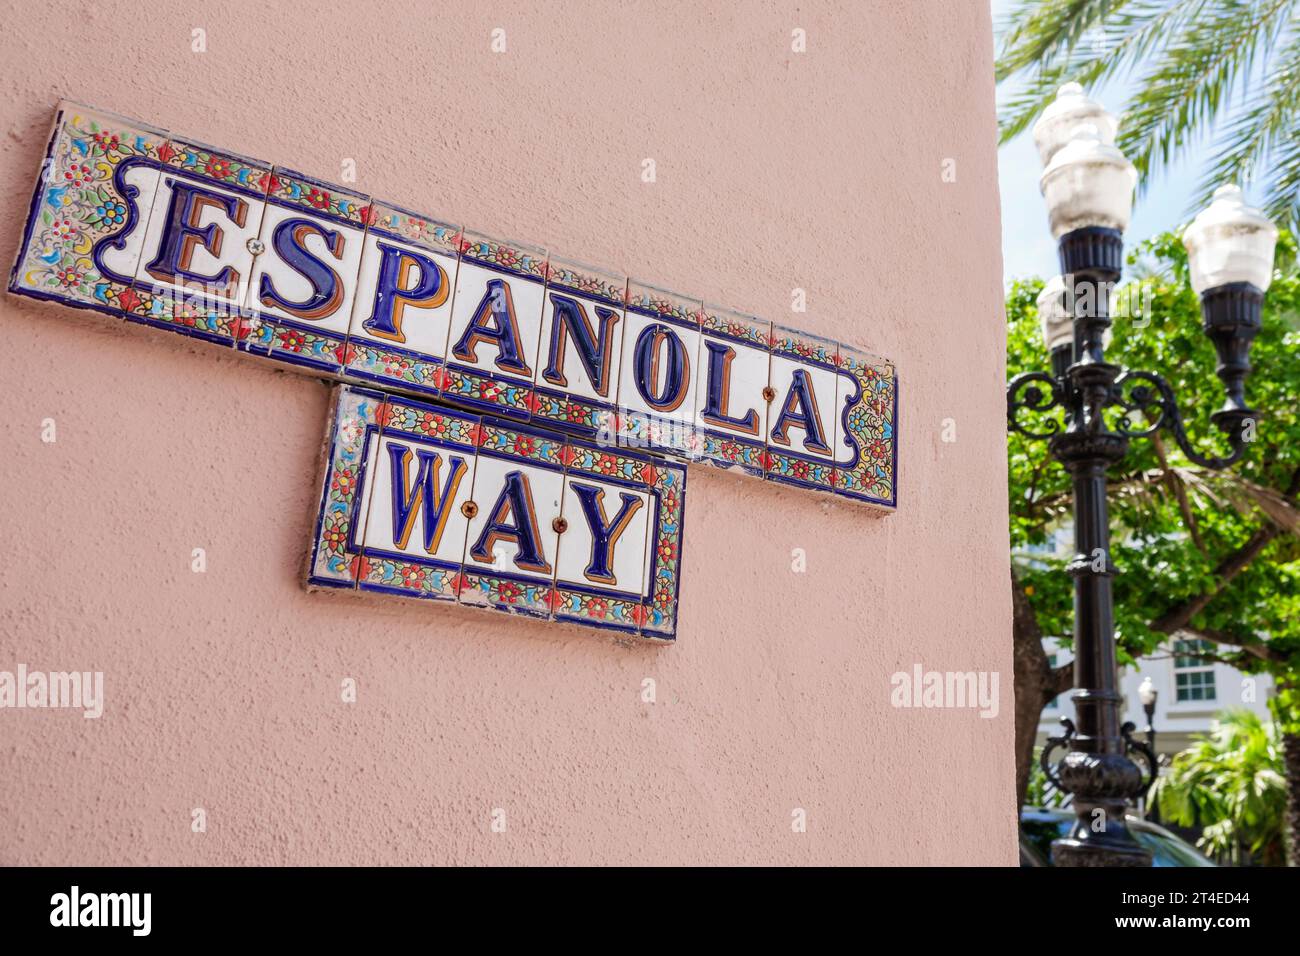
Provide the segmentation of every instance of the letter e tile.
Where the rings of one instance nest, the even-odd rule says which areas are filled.
[[[133,321],[223,345],[234,346],[240,329],[242,303],[247,294],[254,258],[248,243],[260,233],[271,164],[228,154],[195,142],[170,139],[159,152],[162,170],[156,197],[147,226],[143,252],[135,272]]]

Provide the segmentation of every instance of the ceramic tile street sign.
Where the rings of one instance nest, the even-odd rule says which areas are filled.
[[[549,430],[351,386],[337,386],[326,447],[322,496],[307,579],[309,587],[342,589],[448,602],[614,630],[663,642],[675,638],[685,486],[685,467],[614,447],[603,447]]]
[[[699,462],[892,511],[897,499],[897,375],[892,363],[877,356],[568,260],[541,248],[494,239],[265,162],[223,152],[133,121],[64,102],[59,107],[9,287],[15,293],[106,313],[345,381],[371,385],[676,461]]]

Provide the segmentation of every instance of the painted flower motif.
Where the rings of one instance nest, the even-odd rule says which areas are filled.
[[[503,603],[512,604],[517,603],[523,595],[523,590],[520,585],[513,582],[505,581],[501,581],[497,589],[499,598]]]
[[[520,435],[515,438],[513,445],[514,451],[522,457],[532,457],[537,451],[537,441],[530,436]]]
[[[61,269],[56,271],[56,278],[61,285],[68,288],[73,288],[80,284],[82,279],[82,275],[76,271],[75,267],[70,267],[66,269]]]
[[[213,156],[209,156],[205,164],[205,172],[210,176],[216,179],[223,180],[233,176],[233,165],[226,159]]]
[[[280,331],[277,337],[281,347],[289,351],[299,351],[305,343],[306,338],[304,334],[294,329],[285,329]]]
[[[481,390],[481,396],[486,401],[495,401],[500,394],[502,390],[501,386],[495,382],[486,380],[482,383]]]
[[[133,289],[127,288],[121,290],[117,295],[117,303],[119,307],[128,312],[134,312],[143,300]]]
[[[120,148],[120,144],[118,135],[105,130],[93,134],[93,139],[95,143],[103,152],[108,153],[112,152]]]
[[[444,417],[430,412],[420,413],[416,427],[419,432],[436,438],[445,437],[448,431],[448,423]]]
[[[265,173],[257,180],[257,185],[259,189],[265,192],[272,193],[279,191],[282,184],[279,178],[269,173]]]
[[[331,516],[322,531],[322,541],[328,551],[335,553],[342,553],[345,546],[347,534],[343,518],[339,516]]]
[[[118,226],[125,222],[126,208],[124,203],[113,199],[109,199],[95,208],[95,213],[101,223],[107,226]]]
[[[575,402],[568,402],[565,408],[564,415],[565,419],[571,423],[580,424],[586,423],[588,418],[587,409],[580,404]]]
[[[350,497],[356,492],[356,473],[354,469],[349,467],[345,467],[336,472],[333,481],[333,490],[343,497]]]
[[[604,619],[608,613],[609,608],[607,602],[599,598],[592,597],[587,603],[587,612],[588,616],[598,619]]]
[[[676,545],[673,539],[667,536],[664,536],[660,538],[657,548],[657,553],[660,561],[665,564],[671,563],[675,559],[677,551]]]
[[[344,421],[340,426],[339,433],[343,443],[348,446],[354,446],[359,440],[362,434],[364,428],[364,424],[360,418],[353,416]]]
[[[401,569],[401,575],[403,584],[407,587],[412,588],[417,588],[421,585],[424,575],[423,569],[415,565],[404,565]]]
[[[411,369],[413,364],[409,359],[397,355],[389,354],[384,356],[384,371],[387,376],[398,378],[404,378]]]
[[[75,188],[79,188],[87,184],[92,178],[92,172],[90,168],[83,164],[72,164],[64,174],[64,178],[67,184]]]
[[[679,507],[680,502],[676,492],[670,491],[666,491],[661,496],[662,509],[669,514],[675,514]]]
[[[807,479],[811,471],[810,467],[808,463],[800,460],[796,460],[791,463],[791,472],[794,477],[801,479]]]
[[[882,460],[888,457],[888,445],[880,439],[876,439],[867,444],[867,455],[874,460]]]
[[[495,256],[496,261],[500,264],[509,267],[517,265],[521,260],[519,254],[514,250],[504,246],[501,246],[496,249]]]
[[[330,206],[331,198],[329,193],[323,191],[315,188],[310,188],[307,200],[309,204],[318,209],[326,209]]]
[[[610,455],[602,455],[595,461],[594,470],[599,473],[606,475],[614,475],[618,473],[619,465],[617,457]]]
[[[61,220],[56,220],[52,227],[52,235],[54,240],[60,243],[66,243],[74,241],[77,236],[77,228],[71,219],[63,219]]]
[[[379,220],[379,213],[370,205],[364,205],[358,211],[359,221],[364,225],[375,225]]]

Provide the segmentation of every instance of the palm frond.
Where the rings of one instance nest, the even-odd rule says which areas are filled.
[[[1246,106],[1223,133],[1225,141],[1208,167],[1192,200],[1189,212],[1207,204],[1216,186],[1226,182],[1248,183],[1256,179],[1262,167],[1266,183],[1276,178],[1269,170],[1274,151],[1293,145],[1300,132],[1300,32],[1296,32],[1277,56],[1261,88],[1252,96]],[[1296,189],[1282,194],[1270,188],[1268,200],[1275,218],[1286,224],[1295,223]]]
[[[1000,141],[1005,142],[1024,131],[1055,96],[1059,87],[1067,82],[1078,82],[1086,88],[1096,86],[1115,76],[1125,75],[1159,45],[1198,17],[1209,0],[1133,0],[1127,4],[1110,6],[1107,20],[1088,20],[1087,28],[1058,30],[1060,41],[1047,44],[1048,52],[1038,61],[1031,76],[1026,77],[1023,88],[1006,96],[999,110]],[[1030,47],[1030,41],[1021,40],[1024,50],[1017,46],[1010,46],[994,68],[1000,82],[1036,63],[1026,55],[1026,50],[1043,47],[1044,40]],[[1026,0],[1021,7],[1056,6],[1054,0],[1041,4],[1033,0]],[[1090,27],[1096,42],[1080,46],[1080,41]]]
[[[1137,168],[1144,188],[1155,168],[1168,166],[1178,150],[1194,141],[1216,118],[1237,86],[1245,82],[1261,54],[1265,55],[1274,47],[1298,0],[1220,0],[1167,41],[1154,66],[1140,78],[1141,88],[1126,112],[1117,143]]]

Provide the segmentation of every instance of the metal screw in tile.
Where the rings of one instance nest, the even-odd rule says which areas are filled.
[[[476,503],[472,501],[467,501],[462,504],[461,509],[463,515],[468,518],[472,519],[478,514],[478,507]]]
[[[249,252],[255,256],[259,255],[265,251],[265,245],[260,239],[252,238],[246,242],[246,247]]]
[[[769,385],[763,388],[762,396],[766,402],[770,403],[776,398],[776,390]]]
[[[556,517],[552,523],[553,530],[558,534],[562,534],[567,530],[568,524],[567,520],[562,517]]]

